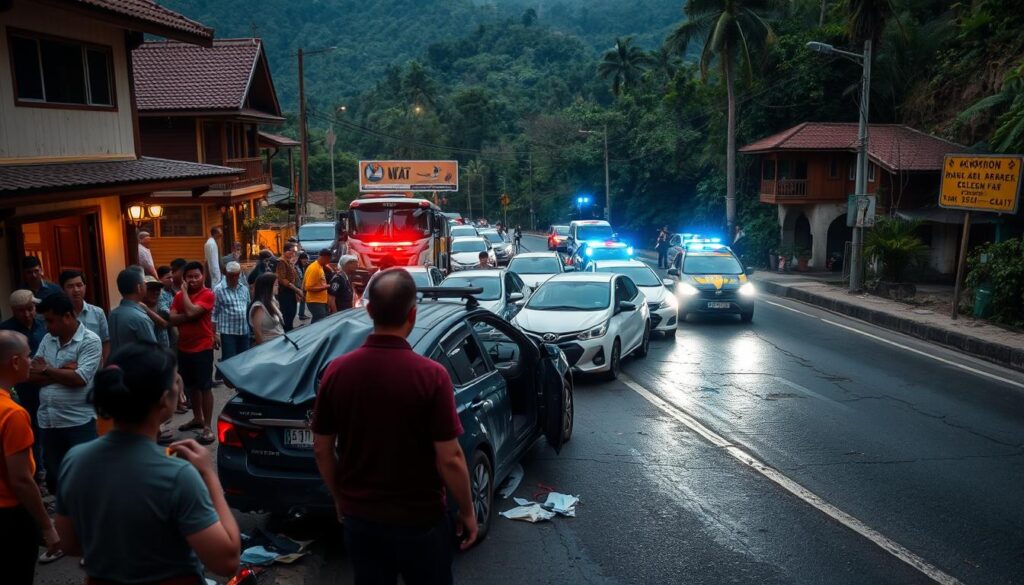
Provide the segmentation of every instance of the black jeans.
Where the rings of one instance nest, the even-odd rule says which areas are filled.
[[[42,434],[38,425],[37,413],[39,408],[40,402],[39,394],[40,390],[38,386],[32,384],[24,383],[15,386],[14,389],[18,395],[18,403],[29,413],[34,440],[32,447],[33,458],[37,465],[37,477],[41,477],[41,469],[43,468],[42,443]]]
[[[294,326],[294,322],[297,313],[298,303],[295,293],[290,290],[280,290],[278,294],[278,300],[283,319],[283,328],[285,332],[291,331]]]
[[[452,585],[452,568],[454,545],[451,524],[446,514],[438,523],[431,527],[409,527],[392,525],[346,516],[344,520],[344,534],[345,542],[353,567],[355,585],[395,585],[400,574],[407,585]]]
[[[46,473],[46,486],[51,495],[57,496],[58,491],[58,481],[59,471],[63,460],[68,451],[80,444],[86,443],[97,438],[96,420],[92,420],[82,425],[62,428],[48,428],[42,429],[43,437],[43,450]]]
[[[668,268],[668,246],[662,246],[658,248],[658,268]]]
[[[29,512],[21,506],[10,508],[0,508],[0,524],[3,528],[0,532],[0,565],[3,575],[3,583],[11,585],[32,585],[41,535],[39,528]]]

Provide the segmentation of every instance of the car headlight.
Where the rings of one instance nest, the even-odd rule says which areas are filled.
[[[743,296],[750,297],[756,295],[756,289],[752,283],[748,282],[740,286],[738,290],[739,294]]]
[[[674,297],[670,296],[666,296],[658,306],[656,310],[663,310],[677,307],[678,303]]]
[[[683,282],[680,282],[677,286],[677,292],[684,296],[695,296],[699,294],[699,290],[691,284]]]
[[[607,332],[608,326],[607,322],[597,327],[580,333],[577,337],[580,340],[584,341],[603,337]]]

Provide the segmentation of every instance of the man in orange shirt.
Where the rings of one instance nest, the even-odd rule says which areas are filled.
[[[321,249],[317,261],[310,264],[306,269],[304,275],[304,289],[306,303],[312,315],[312,323],[316,323],[328,315],[328,284],[324,269],[329,263],[331,253],[329,249]]]
[[[59,547],[59,538],[46,510],[34,479],[35,465],[31,450],[34,440],[29,416],[26,410],[13,401],[8,389],[29,379],[31,362],[27,337],[14,331],[0,331],[0,527],[0,565],[3,569],[5,582],[14,585],[32,585],[40,531],[44,535],[49,554],[55,555]]]

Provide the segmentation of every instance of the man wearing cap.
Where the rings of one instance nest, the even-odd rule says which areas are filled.
[[[221,361],[226,360],[249,349],[251,332],[247,317],[250,300],[250,288],[241,282],[241,265],[237,262],[228,262],[225,268],[224,278],[214,289],[215,299],[212,316],[216,346],[221,349]],[[219,369],[214,379],[221,381]]]
[[[324,270],[324,266],[330,262],[331,253],[330,249],[325,248],[319,251],[317,261],[310,264],[306,269],[303,279],[306,302],[312,316],[312,323],[316,323],[328,314],[328,284]]]
[[[352,255],[342,255],[338,262],[340,268],[330,282],[329,291],[329,310],[332,313],[352,308],[354,294],[351,282],[351,276],[358,267],[358,261],[356,257]]]
[[[35,354],[47,331],[43,318],[37,314],[36,306],[40,301],[28,290],[15,290],[10,296],[9,303],[13,313],[11,318],[0,323],[0,330],[14,331],[23,335],[27,338],[31,355]],[[39,406],[39,386],[30,382],[24,382],[13,386],[19,404],[29,412],[33,432],[37,439],[33,445],[33,456],[38,463],[42,461],[40,430],[38,424],[37,413]],[[42,477],[42,465],[36,474],[38,478]]]
[[[27,256],[22,259],[22,270],[23,282],[17,287],[20,289],[26,289],[31,291],[35,297],[41,301],[52,294],[61,292],[61,289],[55,284],[45,280],[40,260],[35,256]]]
[[[140,231],[137,236],[138,242],[138,263],[144,270],[145,274],[158,279],[158,275],[152,254],[150,250],[151,240],[151,234],[145,231]]]
[[[103,349],[102,359],[105,364],[110,351],[110,339],[107,315],[103,309],[89,303],[85,300],[86,286],[83,273],[77,270],[65,270],[60,275],[58,280],[61,287],[71,300],[74,306],[76,316],[80,322],[100,338]]]
[[[146,341],[157,343],[154,325],[147,312],[143,302],[146,291],[144,277],[137,270],[125,269],[118,274],[117,281],[118,291],[123,296],[119,306],[112,310],[109,319],[112,352],[130,343],[140,341]]]

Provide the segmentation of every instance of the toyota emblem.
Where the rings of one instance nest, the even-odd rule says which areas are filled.
[[[557,340],[558,336],[557,334],[551,333],[545,333],[543,336],[543,340],[549,342],[551,342]]]

